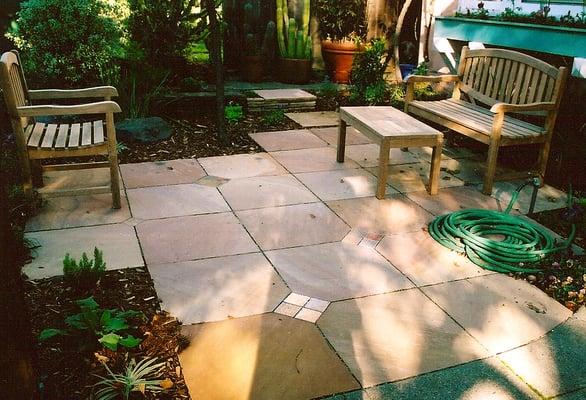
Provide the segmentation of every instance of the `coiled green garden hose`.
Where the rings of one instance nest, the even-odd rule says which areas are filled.
[[[569,248],[575,236],[575,226],[572,226],[571,232],[567,240],[559,245],[547,230],[520,217],[510,215],[511,210],[519,195],[520,191],[526,185],[522,185],[513,193],[511,201],[505,211],[501,212],[492,210],[470,209],[458,211],[435,218],[428,226],[430,235],[438,242],[449,249],[465,254],[475,264],[485,269],[503,273],[518,272],[534,273],[542,271],[538,268],[533,268],[528,265],[536,262],[551,254]]]

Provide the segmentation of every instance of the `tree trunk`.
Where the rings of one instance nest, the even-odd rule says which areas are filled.
[[[393,49],[393,58],[392,60],[395,73],[395,77],[397,82],[403,82],[402,77],[400,69],[400,57],[399,44],[400,36],[402,29],[405,17],[410,6],[413,0],[405,0],[398,18],[393,37],[393,43],[392,41]]]
[[[224,144],[228,144],[229,140],[226,129],[224,112],[225,106],[224,69],[222,57],[222,30],[218,20],[215,0],[205,0],[205,7],[208,14],[210,27],[211,47],[211,52],[210,56],[212,61],[215,65],[216,79],[216,101],[217,123],[217,133],[219,137]]]

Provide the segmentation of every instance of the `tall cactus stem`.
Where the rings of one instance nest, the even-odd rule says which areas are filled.
[[[276,18],[277,40],[279,49],[279,53],[280,53],[282,57],[286,57],[287,53],[287,49],[285,43],[284,31],[283,20],[284,22],[283,13],[283,3],[288,0],[276,0]]]
[[[297,25],[296,20],[292,17],[289,21],[288,39],[287,46],[287,58],[295,58],[296,47],[295,44],[296,43]]]

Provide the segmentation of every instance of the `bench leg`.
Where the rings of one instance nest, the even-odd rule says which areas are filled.
[[[492,139],[490,143],[488,152],[487,163],[487,168],[484,179],[483,188],[482,192],[486,195],[491,195],[495,177],[497,164],[498,155],[500,140],[496,140]]]
[[[540,150],[537,167],[538,167],[537,173],[538,172],[539,173],[543,183],[545,175],[546,170],[549,156],[550,148],[550,141],[546,141],[548,142],[543,143]]]
[[[112,209],[120,209],[121,207],[120,185],[119,178],[117,150],[115,129],[113,117],[113,113],[108,113],[106,116],[106,121],[108,141],[108,158],[110,165],[111,193],[112,191]]]
[[[388,167],[390,152],[390,142],[384,140],[380,143],[379,156],[379,166],[377,186],[376,197],[378,199],[384,199],[386,194],[386,187],[388,175]]]
[[[337,153],[337,162],[341,162],[340,163],[344,162],[345,155],[345,151],[346,131],[347,124],[344,120],[340,119],[339,124],[338,134]]]
[[[441,159],[443,143],[443,138],[441,138],[433,148],[430,173],[429,186],[428,191],[430,195],[436,195],[438,191],[440,171],[441,167]]]

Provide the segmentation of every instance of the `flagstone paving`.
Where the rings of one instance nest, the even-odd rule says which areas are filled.
[[[147,266],[163,306],[184,323],[183,331],[191,343],[180,355],[182,370],[193,399],[308,399],[329,396],[336,399],[535,399],[556,396],[563,399],[581,399],[586,387],[583,350],[586,346],[586,310],[574,315],[543,293],[523,281],[477,268],[462,256],[445,249],[430,238],[425,227],[437,215],[465,208],[505,209],[518,182],[496,184],[493,196],[483,196],[475,178],[464,170],[481,160],[472,150],[445,147],[440,194],[430,197],[425,190],[430,158],[430,149],[392,150],[386,199],[374,198],[376,147],[357,131],[348,128],[346,163],[336,163],[337,127],[251,134],[269,153],[121,165],[124,199],[121,210],[111,210],[111,194],[48,199],[40,214],[28,221],[26,238],[39,245],[35,259],[23,269],[31,279],[60,275],[65,252],[76,257],[99,246],[109,269]],[[88,170],[47,173],[45,185],[57,186],[107,184],[108,169]],[[537,210],[564,207],[565,194],[546,186],[538,192]],[[530,203],[530,187],[521,194],[513,212],[526,212]],[[313,114],[302,116],[312,123],[333,123],[334,115]]]

